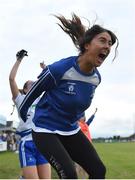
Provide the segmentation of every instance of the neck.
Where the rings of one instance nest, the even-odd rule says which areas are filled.
[[[78,59],[78,64],[80,68],[81,71],[85,73],[92,73],[95,68],[92,64],[91,62],[90,64],[90,59],[88,62],[87,60],[82,54]]]

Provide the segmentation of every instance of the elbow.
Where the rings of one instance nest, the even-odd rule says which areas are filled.
[[[9,82],[14,82],[16,80],[11,76],[9,76]]]
[[[15,81],[13,78],[9,78],[9,83],[11,87],[14,87]]]

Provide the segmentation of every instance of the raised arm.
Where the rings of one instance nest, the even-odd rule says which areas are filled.
[[[96,107],[95,111],[87,121],[88,122],[86,122],[88,126],[89,126],[95,117],[96,111],[97,113],[97,109]]]
[[[16,82],[16,77],[18,70],[19,67],[23,58],[25,57],[23,56],[27,56],[27,51],[23,50],[19,51],[16,55],[16,61],[13,66],[10,72],[9,76],[10,90],[11,88],[12,98],[15,99],[16,98],[19,92],[19,90],[18,86]]]

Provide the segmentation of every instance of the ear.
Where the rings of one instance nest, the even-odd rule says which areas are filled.
[[[89,48],[90,43],[89,45],[88,43],[84,45],[86,52]]]
[[[28,88],[24,88],[23,90],[24,94],[26,94],[28,90],[26,89]]]

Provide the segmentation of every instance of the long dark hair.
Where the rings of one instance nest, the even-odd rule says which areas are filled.
[[[113,45],[117,40],[117,44],[115,50],[115,55],[113,59],[114,60],[117,54],[117,50],[119,43],[118,39],[115,34],[111,31],[102,27],[99,25],[94,25],[90,28],[86,29],[86,28],[82,23],[79,17],[74,13],[72,13],[72,20],[68,19],[61,15],[60,16],[54,15],[54,16],[60,20],[61,24],[58,23],[58,24],[64,32],[66,32],[71,38],[74,44],[79,51],[80,55],[84,53],[85,51],[85,44],[90,43],[94,37],[98,34],[105,32],[106,32],[111,36],[112,44]]]

